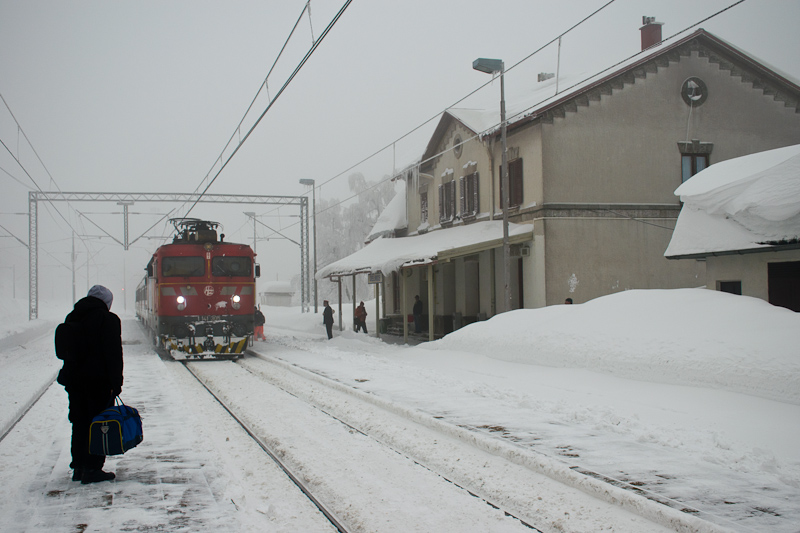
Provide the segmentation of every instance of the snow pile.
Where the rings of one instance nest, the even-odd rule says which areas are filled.
[[[563,305],[531,310],[519,310],[495,316],[489,321],[473,324],[424,347],[431,350],[456,350],[483,354],[492,358],[511,362],[569,368],[583,368],[629,379],[717,388],[800,405],[800,363],[796,339],[800,326],[800,315],[757,299],[702,289],[640,290],[623,292],[600,298],[581,305]]]
[[[408,226],[406,208],[406,184],[405,180],[399,179],[395,181],[395,195],[381,213],[369,234],[367,241],[371,241],[378,237],[392,234],[394,230],[404,228]]]
[[[720,162],[705,169],[681,185],[675,192],[684,204],[669,246],[665,255],[670,256],[697,253],[761,248],[766,243],[790,241],[800,238],[800,144]]]

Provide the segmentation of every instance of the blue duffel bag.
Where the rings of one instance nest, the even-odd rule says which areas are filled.
[[[90,426],[89,453],[93,455],[118,455],[122,454],[138,445],[143,439],[143,429],[140,415],[137,409],[124,405],[117,396],[114,406],[108,408],[92,419]]]

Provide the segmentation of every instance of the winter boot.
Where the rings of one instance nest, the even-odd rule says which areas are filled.
[[[74,468],[72,477],[72,481],[80,481],[82,480],[83,470],[82,468]]]
[[[106,481],[115,479],[115,474],[112,472],[106,472],[99,469],[85,469],[82,474],[81,481],[82,484],[88,484],[98,482]]]

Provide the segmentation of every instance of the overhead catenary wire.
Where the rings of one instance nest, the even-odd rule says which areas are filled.
[[[238,152],[243,145],[282,94],[297,75],[347,9],[353,0],[346,0],[346,2],[329,23],[308,51],[292,73],[284,83],[280,89],[270,101],[267,106],[233,151],[203,190],[184,216],[188,216],[200,200],[214,183],[228,164]]]
[[[449,106],[443,111],[436,114],[403,135],[330,178],[314,186],[315,190],[342,176],[378,155],[399,141],[404,139],[439,117],[449,109],[454,107],[492,83],[493,79],[484,83]],[[522,59],[505,70],[506,73],[533,57],[587,21],[612,4],[616,0],[611,0]],[[692,24],[662,40],[661,44],[670,41],[698,26],[747,1],[739,0]],[[648,50],[640,50],[634,54],[586,77],[571,86],[562,89],[555,95],[567,92],[591,79],[612,70],[617,67],[646,52]],[[350,195],[342,200],[316,212],[323,213],[355,198],[367,191],[395,178],[395,174],[374,183],[364,191]],[[506,118],[506,124],[518,117],[527,113],[552,97],[550,96]],[[469,138],[463,140],[461,145],[480,138],[499,128],[501,124],[499,122]],[[418,162],[413,166],[420,166],[454,149],[456,145],[433,155],[427,159]],[[626,217],[635,221],[671,230],[674,229],[647,222],[643,220],[631,217]]]
[[[300,22],[306,11],[310,11],[310,0],[304,6],[298,18],[280,50],[267,74],[241,119],[233,133],[212,165],[203,180],[204,182],[211,173],[216,165],[222,158],[225,151],[230,145],[235,136],[239,135],[239,145],[242,141],[241,136],[241,128],[244,121],[261,93],[262,89],[266,89],[268,100],[272,101],[269,95],[268,82],[269,78],[283,54]],[[195,189],[194,192],[198,191],[202,185],[202,181]]]

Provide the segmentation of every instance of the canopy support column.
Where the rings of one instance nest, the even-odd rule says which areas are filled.
[[[402,269],[400,270],[401,286],[401,308],[403,323],[403,329],[404,343],[408,345],[408,316],[407,307],[406,284],[406,272]]]
[[[428,266],[428,275],[427,273],[428,281],[428,313],[429,317],[428,321],[429,335],[429,341],[434,341],[434,312],[435,308],[434,301],[434,270],[433,265],[431,262]]]
[[[375,305],[375,337],[380,338],[380,284],[376,283],[374,284],[375,290],[374,288],[375,300],[376,300]]]
[[[342,326],[342,289],[341,276],[337,278],[338,287],[339,317],[339,332],[343,331]]]
[[[353,331],[357,330],[356,329],[355,318],[355,312],[357,305],[358,299],[357,301],[356,290],[356,275],[355,273],[352,277],[353,293]]]

